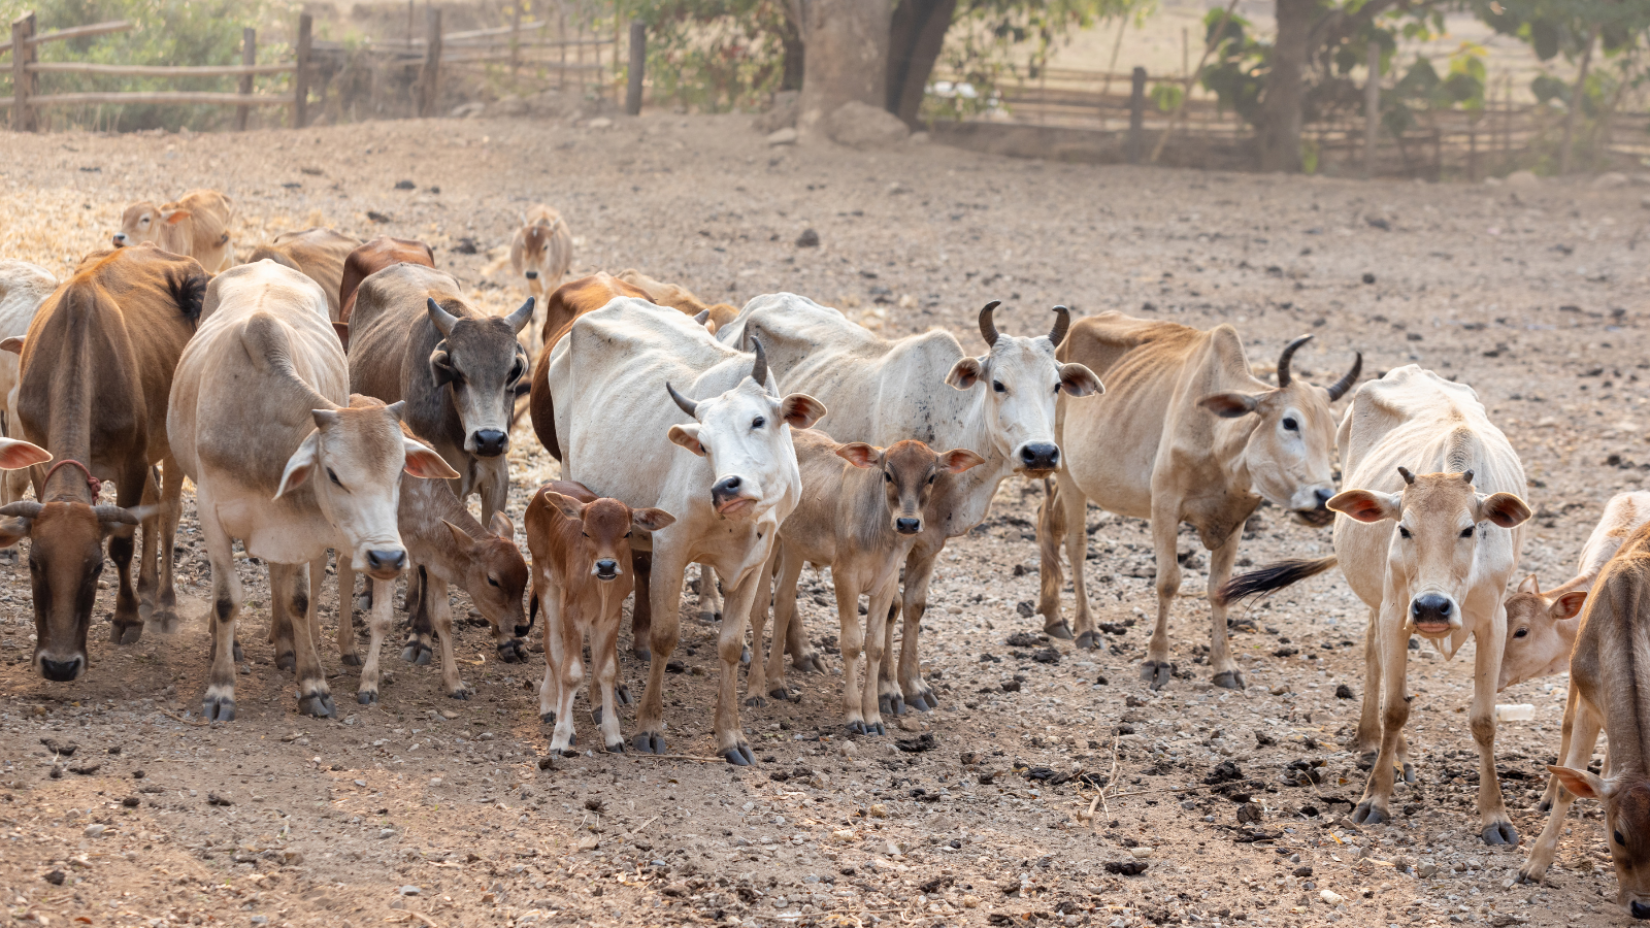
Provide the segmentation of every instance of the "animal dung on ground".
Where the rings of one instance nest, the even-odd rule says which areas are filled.
[[[1148,862],[1140,860],[1129,860],[1127,861],[1111,861],[1104,864],[1105,871],[1110,874],[1128,876],[1136,876],[1145,872],[1149,866]]]

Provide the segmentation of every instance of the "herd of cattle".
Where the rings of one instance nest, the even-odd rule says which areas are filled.
[[[677,645],[685,572],[698,563],[700,612],[721,618],[714,738],[729,763],[753,762],[739,719],[738,668],[751,638],[745,705],[795,697],[785,667],[823,669],[796,617],[796,585],[804,564],[829,567],[839,610],[843,721],[855,735],[885,734],[884,715],[938,705],[921,669],[920,632],[931,580],[945,544],[983,522],[1000,483],[1014,475],[1043,480],[1048,495],[1038,515],[1043,631],[1083,648],[1102,648],[1084,587],[1086,504],[1150,521],[1156,557],[1157,621],[1141,676],[1155,689],[1170,681],[1168,617],[1181,581],[1175,534],[1188,522],[1208,549],[1212,683],[1244,688],[1228,639],[1227,605],[1337,566],[1368,608],[1365,696],[1355,746],[1372,767],[1355,822],[1386,822],[1396,779],[1416,780],[1406,741],[1406,670],[1412,634],[1452,656],[1471,638],[1477,642],[1470,723],[1481,757],[1478,806],[1486,844],[1518,844],[1496,777],[1494,693],[1512,683],[1571,670],[1561,754],[1542,805],[1553,813],[1521,875],[1541,879],[1573,798],[1603,800],[1625,909],[1650,918],[1650,492],[1612,499],[1573,579],[1543,594],[1531,576],[1509,596],[1528,508],[1521,460],[1471,388],[1411,364],[1357,387],[1363,356],[1327,387],[1294,375],[1291,358],[1310,335],[1283,347],[1273,385],[1257,377],[1232,326],[1203,330],[1111,312],[1076,321],[1060,306],[1046,336],[1000,333],[991,302],[978,315],[986,352],[974,357],[946,330],[889,340],[804,297],[778,292],[734,309],[631,271],[567,281],[573,238],[554,209],[535,207],[514,237],[510,264],[532,296],[507,316],[479,312],[423,242],[382,238],[366,243],[321,228],[277,236],[236,265],[228,197],[199,190],[174,203],[131,206],[111,249],[87,256],[66,281],[24,262],[0,262],[0,350],[4,480],[0,544],[28,539],[39,674],[66,683],[88,672],[87,638],[106,547],[119,575],[110,639],[120,645],[177,624],[172,560],[184,477],[192,481],[212,579],[212,668],[203,708],[208,720],[233,720],[237,620],[243,599],[232,542],[269,565],[270,636],[280,668],[296,673],[300,713],[335,714],[319,651],[318,609],[329,551],[337,554],[340,659],[361,668],[357,700],[376,701],[396,578],[406,576],[411,629],[402,657],[426,663],[438,641],[443,689],[467,697],[454,655],[449,586],[461,587],[490,624],[501,660],[526,660],[525,636],[541,621],[547,667],[539,699],[554,751],[572,754],[586,636],[602,703],[594,713],[606,750],[623,751],[618,704],[632,701],[616,670],[622,602],[634,591],[631,644],[649,668],[631,744],[662,754],[665,666]],[[1244,524],[1264,499],[1306,526],[1334,525],[1334,555],[1231,575]],[[536,490],[523,518],[531,569],[505,511],[511,426],[524,410],[564,477]],[[362,660],[353,627],[355,573],[366,573],[371,644]],[[1062,540],[1073,575],[1075,623],[1061,618]],[[1587,769],[1601,727],[1609,733],[1605,774]],[[144,536],[135,590],[131,570],[138,525]],[[102,482],[114,482],[115,504],[98,502]],[[1349,489],[1334,486],[1337,454]]]

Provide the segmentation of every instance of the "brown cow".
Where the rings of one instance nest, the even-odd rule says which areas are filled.
[[[123,644],[138,641],[145,616],[169,632],[177,621],[173,576],[173,542],[179,517],[183,475],[169,448],[166,419],[174,369],[196,326],[208,278],[196,260],[146,245],[88,256],[39,311],[24,340],[17,410],[25,437],[51,452],[57,463],[34,477],[37,501],[22,501],[0,508],[0,515],[20,518],[19,530],[34,540],[29,558],[37,632],[36,663],[44,677],[58,681],[75,680],[89,664],[85,645],[106,538],[120,578],[110,640]],[[132,527],[141,520],[131,509],[157,496],[151,465],[161,462],[165,479],[159,508],[143,511],[144,540],[136,597],[131,584]],[[112,480],[117,486],[117,506],[96,505],[101,481]],[[160,571],[157,595],[157,545]]]
[[[317,282],[326,293],[332,321],[340,321],[342,305],[340,294],[345,263],[350,255],[363,244],[358,239],[327,229],[313,228],[301,231],[280,233],[268,243],[258,246],[248,259],[248,264],[267,258],[299,271]]]
[[[530,295],[542,306],[548,292],[555,290],[569,271],[573,256],[573,241],[569,228],[557,210],[541,204],[530,209],[512,239],[510,258],[513,273],[524,278]],[[535,325],[530,332],[529,338],[540,338],[544,334],[554,330]],[[530,351],[536,351],[539,345],[528,345]]]
[[[176,201],[157,206],[150,201],[142,201],[127,207],[123,214],[121,228],[111,239],[116,249],[151,242],[170,253],[194,257],[207,272],[216,273],[234,265],[234,256],[229,227],[233,217],[233,201],[216,190],[195,190]]]
[[[349,323],[353,311],[357,289],[362,281],[378,271],[399,263],[408,263],[434,268],[433,251],[429,245],[420,241],[381,236],[360,246],[348,254],[344,263],[339,291],[339,311],[336,322]]]
[[[713,333],[738,315],[739,309],[727,303],[707,304],[685,288],[673,283],[658,281],[635,269],[626,269],[617,275],[618,279],[644,292],[647,299],[659,305],[677,309],[689,315],[696,316],[702,312],[708,312],[708,328]]]
[[[547,671],[540,690],[541,719],[556,724],[549,750],[572,756],[574,736],[572,705],[584,673],[581,653],[586,632],[590,635],[592,660],[601,689],[602,703],[598,718],[606,751],[624,752],[615,699],[617,668],[616,646],[623,600],[632,592],[632,582],[620,566],[631,557],[632,528],[652,533],[675,523],[674,516],[655,508],[632,509],[616,499],[599,498],[580,483],[559,481],[542,486],[529,505],[524,521],[533,563],[533,611],[545,610],[544,636]]]

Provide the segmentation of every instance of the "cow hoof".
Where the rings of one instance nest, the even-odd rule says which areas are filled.
[[[632,745],[640,752],[658,755],[666,754],[666,743],[662,735],[654,732],[640,732],[632,739]]]
[[[897,716],[903,714],[905,710],[905,704],[902,694],[878,694],[878,706],[880,714]]]
[[[752,653],[748,645],[743,646],[739,661],[743,665],[749,665],[752,658]]]
[[[432,655],[430,645],[425,642],[417,640],[410,640],[405,645],[401,653],[402,660],[408,663],[416,665],[428,665],[431,661]]]
[[[449,693],[450,698],[457,700],[468,700],[472,694],[472,690],[465,685],[461,684]]]
[[[594,724],[599,726],[602,722],[603,716],[603,709],[600,705],[593,708],[591,713]]]
[[[1099,635],[1092,631],[1086,631],[1075,638],[1075,648],[1079,650],[1103,650],[1103,643]]]
[[[1402,766],[1402,780],[1408,785],[1413,785],[1417,782],[1417,778],[1414,766],[1406,761]]]
[[[1069,624],[1064,620],[1059,621],[1045,626],[1044,633],[1048,635],[1052,638],[1063,640],[1072,640],[1074,636]]]
[[[701,611],[698,615],[699,620],[702,624],[713,625],[719,625],[722,619],[722,614],[718,612]]]
[[[784,685],[780,685],[771,688],[768,695],[776,699],[787,702],[798,703],[802,700],[799,692]]]
[[[1378,756],[1377,752],[1373,751],[1369,751],[1359,755],[1356,761],[1357,768],[1362,771],[1368,771],[1373,769]]]
[[[300,698],[298,708],[300,714],[321,718],[328,718],[335,717],[336,713],[334,702],[329,693],[315,693]]]
[[[237,640],[232,643],[232,648],[234,660],[238,663],[245,660],[244,650]]]
[[[1253,619],[1247,618],[1240,619],[1228,619],[1228,631],[1237,631],[1249,633],[1255,633],[1259,631],[1259,626]]]
[[[140,639],[143,628],[141,622],[130,625],[112,625],[110,639],[112,643],[119,645],[128,645],[137,643]]]
[[[811,674],[818,673],[826,673],[826,668],[820,654],[816,652],[811,652],[798,659],[793,659],[792,668],[798,672]]]
[[[633,657],[640,661],[651,661],[652,653],[648,647],[642,646],[635,646],[632,650]]]
[[[378,699],[378,695],[376,691],[358,690],[357,699],[358,703],[362,705],[372,705],[376,703]]]
[[[1148,661],[1143,664],[1140,676],[1141,680],[1148,683],[1151,689],[1156,690],[1160,689],[1169,682],[1172,676],[1172,671],[1169,663],[1157,661]]]
[[[1237,670],[1220,672],[1212,678],[1213,685],[1221,688],[1235,690],[1242,690],[1246,688],[1245,681],[1241,672]]]
[[[626,750],[624,742],[621,739],[620,741],[605,745],[605,750],[609,753],[624,754]]]
[[[1352,817],[1353,823],[1361,825],[1370,825],[1381,824],[1389,821],[1390,815],[1371,801],[1364,801],[1355,808]]]
[[[1520,836],[1511,822],[1495,822],[1485,827],[1481,833],[1481,837],[1487,845],[1496,846],[1518,846]]]
[[[744,705],[751,708],[761,708],[765,707],[767,703],[765,699],[758,695],[750,695],[744,701]]]
[[[556,720],[556,712],[546,712],[540,714],[541,722],[548,725],[554,725]]]
[[[514,637],[518,639],[525,639],[532,629],[532,625],[518,625],[514,625]]]
[[[577,750],[571,747],[571,740],[568,746],[558,749],[552,748],[552,750],[564,757],[571,758],[576,757],[580,754]]]
[[[1545,813],[1550,812],[1552,807],[1552,800],[1548,799],[1544,799],[1536,806],[1538,812]]]
[[[1544,873],[1537,873],[1533,864],[1528,864],[1520,868],[1514,882],[1521,884],[1538,884],[1543,882]]]
[[[865,724],[858,719],[847,724],[846,728],[850,735],[863,735],[867,734],[867,730]]]
[[[519,639],[511,639],[498,645],[497,649],[500,660],[506,663],[522,663],[527,661],[527,649],[524,642]]]
[[[619,704],[626,705],[630,705],[634,704],[634,699],[631,693],[625,685],[620,684],[615,687],[615,699]]]
[[[910,706],[920,712],[926,713],[937,707],[937,698],[930,692],[918,692],[910,697],[907,701]]]
[[[865,733],[868,735],[887,735],[887,729],[883,722],[879,722],[868,723],[865,727]]]
[[[168,608],[154,613],[149,620],[150,625],[160,634],[167,635],[175,633],[179,624],[179,617],[174,609]]]
[[[287,671],[294,671],[296,667],[296,660],[295,653],[291,652],[288,652],[277,655],[275,661],[275,665],[278,670]]]
[[[234,699],[230,696],[214,697],[209,696],[204,700],[202,714],[206,720],[225,722],[234,720],[236,716]]]
[[[358,653],[343,653],[340,657],[341,663],[350,666],[361,666],[363,662]]]
[[[756,762],[749,745],[742,742],[724,751],[722,755],[728,763],[738,766],[752,766]]]

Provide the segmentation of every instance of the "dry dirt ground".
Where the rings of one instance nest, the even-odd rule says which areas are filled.
[[[1549,886],[1513,885],[1523,852],[1482,846],[1473,809],[1476,764],[1466,723],[1472,648],[1448,664],[1426,650],[1411,655],[1418,786],[1400,790],[1395,824],[1360,829],[1344,819],[1364,780],[1344,747],[1361,693],[1361,607],[1332,572],[1251,610],[1261,630],[1234,638],[1249,689],[1230,693],[1206,683],[1202,551],[1182,535],[1189,570],[1172,629],[1178,677],[1155,695],[1136,682],[1153,596],[1145,525],[1091,511],[1090,579],[1110,650],[1096,655],[1007,642],[1041,626],[1016,608],[1036,595],[1035,486],[1007,482],[987,523],[948,550],[936,579],[924,647],[943,705],[880,738],[845,738],[836,713],[837,676],[801,677],[804,701],[742,711],[757,767],[605,754],[548,760],[534,691],[542,666],[498,663],[484,628],[464,627],[459,648],[475,698],[457,703],[440,694],[436,669],[399,663],[377,707],[354,704],[355,672],[325,649],[341,719],[298,718],[290,676],[272,667],[260,570],[243,561],[250,603],[236,722],[207,728],[197,718],[208,666],[204,620],[120,649],[105,642],[110,594],[100,597],[89,676],[73,685],[47,684],[31,671],[28,579],[16,560],[0,561],[0,889],[11,918],[40,925],[647,925],[700,923],[854,925],[1601,925],[1620,922],[1598,809],[1578,805]],[[522,295],[488,269],[523,207],[541,199],[559,206],[578,235],[580,268],[638,267],[731,303],[780,288],[812,295],[894,335],[944,324],[977,349],[972,317],[988,298],[1006,300],[1005,331],[1043,330],[1057,301],[1086,314],[1114,308],[1198,325],[1237,324],[1262,368],[1291,335],[1315,332],[1296,369],[1328,380],[1361,348],[1373,373],[1415,360],[1474,385],[1524,457],[1536,510],[1522,562],[1550,584],[1564,578],[1605,498],[1650,474],[1644,426],[1647,212],[1639,188],[1566,185],[1446,187],[1007,161],[918,143],[881,154],[765,148],[743,118],[654,116],[602,128],[510,122],[404,122],[234,136],[8,136],[0,154],[0,253],[64,268],[110,232],[123,202],[214,185],[236,198],[242,254],[265,233],[320,222],[354,233],[420,236],[488,307],[514,307]],[[1500,701],[1535,703],[1535,721],[1501,725],[1498,756],[1514,820],[1527,845],[1545,820],[1533,808],[1556,744],[1565,682],[1560,678],[1521,686]],[[709,756],[714,636],[685,602],[681,672],[666,677],[671,750]],[[1245,538],[1244,559],[1323,554],[1330,538],[1262,509]],[[512,515],[553,467],[524,425],[515,435]],[[181,589],[202,618],[209,574],[190,511],[179,544]],[[834,661],[829,585],[805,573],[804,614],[811,635]],[[1116,761],[1116,778],[1094,820],[1084,816]],[[932,749],[909,754],[895,745],[926,733]],[[644,670],[627,658],[621,672],[636,687]],[[1261,818],[1239,823],[1241,796]],[[1139,859],[1142,875],[1110,872]]]

